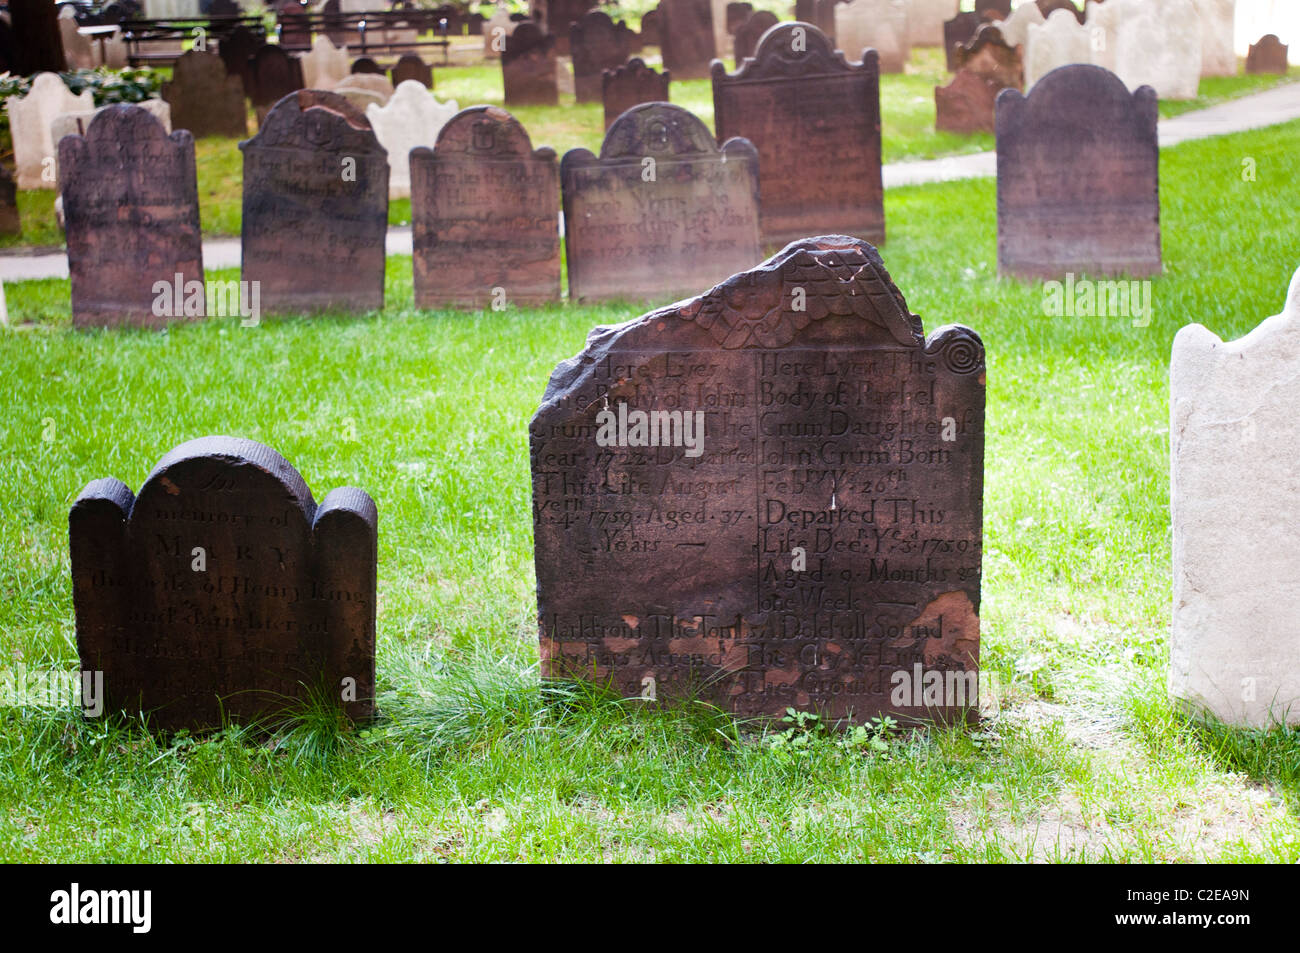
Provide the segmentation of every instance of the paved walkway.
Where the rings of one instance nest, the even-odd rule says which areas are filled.
[[[1239,132],[1300,119],[1300,82],[1292,82],[1208,108],[1159,122],[1159,143],[1163,147],[1186,141]],[[893,163],[883,166],[883,180],[886,188],[991,176],[996,175],[996,154],[990,151],[938,159]],[[61,252],[41,255],[0,255],[0,282],[46,278],[66,278],[68,274],[66,254]],[[215,238],[203,240],[204,269],[230,268],[240,266],[240,241],[236,238]],[[412,237],[410,226],[389,228],[385,247],[388,255],[411,255]]]

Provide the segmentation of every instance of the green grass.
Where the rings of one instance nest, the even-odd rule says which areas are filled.
[[[773,737],[701,707],[657,712],[588,691],[538,689],[526,425],[554,363],[579,351],[591,326],[635,317],[638,309],[609,305],[492,313],[419,312],[410,307],[410,259],[390,259],[384,314],[267,321],[255,329],[224,319],[154,331],[71,331],[65,281],[8,284],[10,315],[39,322],[0,332],[8,412],[0,416],[0,643],[5,665],[75,667],[67,540],[67,508],[88,480],[113,474],[135,488],[170,447],[205,433],[244,436],[275,446],[300,469],[317,498],[343,483],[367,488],[380,506],[378,653],[382,720],[364,733],[336,735],[316,717],[267,741],[232,731],[204,740],[157,741],[138,731],[82,722],[64,710],[0,708],[0,860],[956,860],[1295,861],[1300,854],[1300,734],[1198,726],[1175,714],[1164,696],[1170,592],[1167,369],[1172,334],[1191,320],[1234,338],[1280,308],[1300,246],[1285,209],[1300,171],[1300,123],[1165,149],[1160,173],[1166,274],[1155,282],[1153,320],[1045,318],[1040,286],[996,278],[995,182],[979,180],[889,191],[886,266],[928,329],[961,321],[984,336],[989,361],[982,666],[995,680],[1000,711],[974,732],[930,731],[892,738],[883,752],[815,734],[800,750],[771,744]],[[1257,182],[1241,181],[1243,155],[1260,157]]]

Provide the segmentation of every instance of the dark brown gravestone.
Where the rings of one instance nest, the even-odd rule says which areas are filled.
[[[368,494],[351,487],[333,490],[318,507],[299,473],[274,450],[249,440],[207,436],[178,446],[161,459],[135,497],[125,483],[111,477],[90,482],[71,507],[69,528],[77,643],[82,670],[102,672],[106,713],[146,714],[151,726],[165,730],[219,728],[226,720],[245,724],[275,719],[311,697],[340,707],[351,719],[362,720],[373,714],[378,511]]]
[[[789,707],[862,723],[875,716],[962,721],[977,711],[985,378],[984,348],[974,331],[950,324],[927,337],[871,245],[842,235],[793,242],[775,257],[697,297],[591,333],[584,352],[558,366],[530,426],[536,576],[543,678],[608,680],[622,695],[667,701],[696,698],[746,716],[781,716]]]
[[[758,223],[758,158],[750,142],[731,138],[720,149],[701,120],[682,108],[666,103],[647,103],[624,112],[605,134],[599,159],[586,149],[569,150],[561,164],[569,292],[571,301],[614,299],[668,301],[704,287],[759,260]]]
[[[702,78],[709,75],[710,62],[716,56],[712,23],[711,0],[661,0],[658,8],[660,15],[660,43],[663,66],[680,80]]]
[[[815,7],[815,19],[811,22],[826,35],[833,45],[836,39],[835,24],[835,8],[841,0],[817,0]]]
[[[952,81],[945,87],[935,87],[936,121],[936,130],[965,134],[981,132],[993,133],[995,129],[995,105],[998,94],[1006,87],[994,78],[980,75],[967,67],[958,70]]]
[[[1065,10],[1073,14],[1081,25],[1085,22],[1085,12],[1069,0],[1036,0],[1036,5],[1045,19],[1049,17],[1051,13],[1057,10]],[[1008,10],[1000,15],[999,19],[1004,19],[1010,15],[1008,2]]]
[[[527,132],[517,120],[499,107],[477,106],[462,110],[441,129],[434,149],[419,147],[411,152],[414,292],[417,306],[428,309],[451,305],[501,310],[503,306],[552,302],[560,298],[559,175],[554,149],[533,149]]]
[[[237,26],[226,38],[219,40],[218,51],[228,74],[239,75],[243,84],[245,97],[252,97],[254,80],[251,59],[261,44],[259,37],[249,27]]]
[[[188,129],[196,139],[208,136],[244,137],[247,133],[247,116],[242,81],[238,76],[227,73],[219,57],[210,53],[190,50],[178,57],[174,65],[172,81],[162,84],[161,96],[169,105],[173,129]]]
[[[556,40],[558,55],[570,55],[569,36],[570,27],[589,11],[597,6],[597,0],[550,0],[547,7],[546,29]]]
[[[725,14],[726,20],[725,25],[728,35],[734,35],[739,26],[755,12],[752,3],[746,2],[728,2],[725,7]]]
[[[1246,74],[1286,74],[1288,70],[1288,45],[1282,44],[1278,36],[1271,33],[1262,37],[1257,43],[1250,45],[1246,62]]]
[[[746,19],[735,32],[733,41],[735,62],[738,66],[745,58],[753,55],[759,39],[766,30],[776,25],[779,21],[775,15],[767,11],[758,11]]]
[[[267,112],[289,94],[304,88],[304,82],[301,61],[274,44],[264,44],[256,51],[251,60],[252,90],[249,97],[255,107],[259,126],[265,121]]]
[[[816,0],[796,0],[793,12],[793,19],[798,22],[802,22],[815,23],[817,15],[816,8]]]
[[[992,79],[1003,88],[1010,87],[1022,90],[1024,83],[1023,65],[1020,49],[1007,44],[997,23],[987,23],[979,26],[973,37],[966,43],[955,48],[953,52],[954,64],[958,70],[965,69],[979,76]]]
[[[669,102],[670,71],[659,73],[649,67],[639,58],[633,58],[624,65],[612,70],[606,70],[603,75],[603,100],[606,131],[621,114],[636,105],[648,102]]]
[[[578,103],[600,101],[603,74],[606,69],[614,69],[624,64],[630,56],[633,32],[621,22],[615,23],[606,13],[595,11],[585,14],[570,27],[570,49],[573,63],[575,98]]]
[[[434,89],[433,69],[417,55],[412,53],[407,53],[400,57],[390,75],[390,81],[395,89],[402,81],[415,80],[430,89]]]
[[[657,7],[646,12],[642,17],[640,33],[644,46],[652,46],[659,47],[661,43],[660,27],[659,26],[660,16]]]
[[[1011,11],[1011,0],[975,0],[975,12],[984,20],[999,20],[1009,18]]]
[[[996,110],[999,273],[1026,278],[1056,279],[1067,273],[1148,276],[1161,272],[1156,92],[1146,85],[1130,94],[1122,81],[1108,70],[1088,64],[1070,64],[1048,72],[1025,96],[1015,90],[1004,90],[998,97]]]
[[[503,77],[504,101],[507,106],[544,105],[558,105],[556,37],[545,33],[534,23],[523,23],[507,36],[501,58]]]
[[[964,45],[972,39],[976,31],[983,21],[977,12],[964,12],[957,15],[944,23],[944,43],[947,68],[949,72],[955,72],[957,68],[956,61],[956,47]]]
[[[90,123],[85,135],[66,135],[58,145],[58,162],[69,262],[73,322],[78,327],[129,323],[160,326],[175,318],[201,317],[206,311],[193,135],[182,129],[168,135],[160,122],[142,107],[120,104],[103,108]]]
[[[16,197],[17,193],[16,186],[11,173],[7,166],[0,164],[0,234],[11,235],[21,234],[21,223]]]
[[[286,97],[271,109],[258,135],[239,144],[244,154],[242,233],[242,279],[259,282],[262,309],[269,312],[307,312],[325,309],[362,311],[383,308],[389,169],[386,151],[378,142],[365,116],[343,96],[321,90],[301,90]]]
[[[379,75],[385,75],[385,72],[373,58],[366,56],[362,56],[353,61],[350,68],[350,73],[353,74],[365,73]]]
[[[762,201],[761,233],[764,246],[778,246],[804,236],[832,230],[880,243],[885,233],[881,157],[878,57],[872,49],[861,63],[851,63],[832,47],[826,36],[810,24],[783,23],[765,33],[753,59],[746,60],[735,73],[728,74],[720,62],[713,63],[713,87],[717,136],[721,140],[740,135],[750,140],[758,150]]]

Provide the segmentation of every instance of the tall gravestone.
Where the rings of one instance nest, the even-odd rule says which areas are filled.
[[[780,245],[807,235],[833,231],[880,243],[885,232],[882,184],[878,63],[870,51],[862,64],[852,63],[832,47],[825,35],[809,24],[784,23],[765,33],[754,58],[729,75],[721,63],[713,64],[713,90],[718,140],[744,136],[754,144],[760,157],[761,237],[766,246]]]
[[[543,677],[608,680],[622,695],[662,701],[702,699],[743,716],[781,716],[788,707],[861,723],[877,715],[960,722],[976,709],[982,538],[984,349],[976,333],[952,324],[926,335],[871,245],[844,235],[793,242],[774,257],[699,296],[590,333],[584,352],[556,367],[530,427],[536,575]]]
[[[753,55],[759,39],[766,30],[776,25],[779,21],[775,14],[768,11],[756,11],[739,24],[734,32],[733,42],[734,58],[736,64],[740,64],[745,58]]]
[[[389,199],[410,197],[411,192],[410,151],[418,147],[431,147],[437,140],[441,129],[460,110],[454,99],[445,103],[438,100],[431,91],[417,81],[407,80],[399,88],[385,105],[369,104],[364,111],[377,139],[386,151],[389,164]]]
[[[228,721],[247,724],[275,718],[310,698],[332,703],[358,721],[373,712],[377,546],[377,512],[371,497],[356,488],[335,489],[318,506],[298,472],[274,450],[250,440],[207,436],[178,446],[161,459],[135,496],[120,479],[97,479],[88,484],[70,509],[69,529],[77,644],[82,670],[102,672],[106,712],[145,713],[151,726],[165,730],[218,728]]]
[[[575,95],[577,103],[600,101],[604,70],[621,67],[631,54],[633,33],[623,22],[615,23],[606,13],[594,11],[585,14],[570,27],[570,47],[574,73]]]
[[[305,87],[300,61],[277,45],[268,43],[259,47],[250,59],[251,91],[248,96],[256,109],[259,125],[264,121],[270,108],[292,93]]]
[[[507,39],[501,58],[503,77],[504,102],[508,106],[557,105],[558,96],[556,37],[546,34],[535,24],[524,22]]]
[[[210,136],[244,137],[247,133],[247,119],[241,78],[227,74],[219,56],[191,49],[180,56],[174,64],[172,81],[163,83],[161,96],[169,104],[173,127],[190,131],[195,138]]]
[[[6,104],[13,146],[17,185],[20,190],[55,189],[57,184],[56,143],[52,140],[51,125],[56,117],[65,113],[94,110],[93,95],[88,91],[75,95],[70,92],[58,74],[45,72],[35,76],[26,95],[7,97]]]
[[[670,70],[660,73],[649,67],[639,58],[633,58],[624,65],[604,72],[602,91],[606,131],[621,114],[636,105],[648,102],[669,102]]]
[[[396,89],[403,81],[414,80],[429,89],[433,89],[434,84],[432,68],[417,55],[412,53],[401,55],[390,74],[391,83]]]
[[[1201,76],[1233,76],[1237,74],[1237,58],[1234,46],[1235,0],[1195,0],[1195,10],[1200,22],[1201,52]]]
[[[630,300],[665,300],[712,283],[758,260],[758,158],[753,146],[743,139],[729,139],[719,149],[703,122],[685,110],[666,102],[637,105],[620,116],[606,133],[599,158],[586,149],[569,150],[561,164],[569,295],[572,301],[624,298]]]
[[[1146,276],[1161,273],[1156,93],[1146,86],[1131,94],[1118,78],[1100,67],[1077,63],[1050,72],[1025,95],[1008,89],[998,97],[996,121],[999,272],[1020,277],[1056,279],[1067,273]]]
[[[413,275],[416,305],[427,309],[450,305],[483,308],[539,304],[560,299],[559,176],[555,150],[545,147],[534,150],[527,133],[518,121],[498,107],[478,106],[463,110],[443,128],[434,148],[416,148],[411,155],[413,243]]]
[[[85,326],[127,323],[159,326],[174,318],[202,316],[204,278],[193,136],[183,129],[169,135],[155,118],[140,107],[118,104],[103,108],[84,135],[66,136],[59,144],[60,187],[62,192],[74,325]],[[199,313],[187,312],[181,295],[182,291]]]
[[[1300,540],[1300,526],[1291,516],[1300,504],[1290,451],[1300,437],[1295,409],[1300,402],[1300,381],[1295,372],[1295,356],[1300,345],[1300,275],[1293,276],[1283,313],[1264,320],[1242,339],[1226,342],[1200,324],[1183,327],[1174,338],[1170,368],[1171,517],[1173,540],[1173,600],[1169,684],[1172,697],[1196,716],[1211,716],[1230,725],[1260,729],[1300,725],[1300,597],[1300,581],[1291,568]]]
[[[710,0],[661,0],[658,8],[660,15],[660,43],[664,67],[680,80],[702,78],[709,75],[710,62],[717,54],[715,50],[711,6]]]
[[[850,0],[850,2],[836,4],[834,10],[835,29],[834,36],[835,46],[852,61],[858,61],[865,49],[873,49],[877,52],[880,71],[886,73],[902,73],[910,57],[910,47],[908,41],[907,8],[904,0]]]
[[[1282,43],[1276,34],[1267,34],[1256,43],[1250,45],[1246,62],[1246,74],[1271,73],[1285,75],[1288,70],[1288,45]]]
[[[333,308],[353,311],[383,308],[389,161],[364,115],[342,97],[327,91],[301,90],[276,103],[256,136],[239,144],[244,156],[242,231],[242,279],[260,282],[261,305],[266,312],[305,312]]]

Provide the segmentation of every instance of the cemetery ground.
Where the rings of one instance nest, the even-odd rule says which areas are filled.
[[[929,330],[956,321],[978,330],[988,350],[988,389],[981,666],[991,682],[977,729],[834,733],[807,716],[763,728],[694,704],[666,711],[568,684],[539,687],[526,428],[554,365],[579,351],[589,328],[640,315],[641,305],[570,306],[474,313],[412,309],[410,259],[389,258],[385,314],[263,321],[247,329],[234,317],[152,331],[71,331],[66,280],[8,284],[10,320],[36,319],[0,332],[7,395],[0,423],[0,622],[8,667],[71,670],[76,664],[67,541],[68,506],[88,480],[112,474],[136,487],[168,448],[202,434],[242,435],[278,448],[314,488],[360,485],[376,499],[379,512],[378,721],[354,731],[317,709],[269,738],[236,729],[197,739],[84,720],[68,708],[0,707],[0,859],[7,861],[469,860],[1294,861],[1300,856],[1300,733],[1209,728],[1175,713],[1165,695],[1170,607],[1168,358],[1176,329],[1195,320],[1231,340],[1279,310],[1300,253],[1287,215],[1300,171],[1300,122],[1163,149],[1160,167],[1165,274],[1152,283],[1152,316],[1048,317],[1042,285],[996,278],[995,181],[986,179],[889,190],[885,265]],[[1256,181],[1243,180],[1243,159],[1255,159]]]

